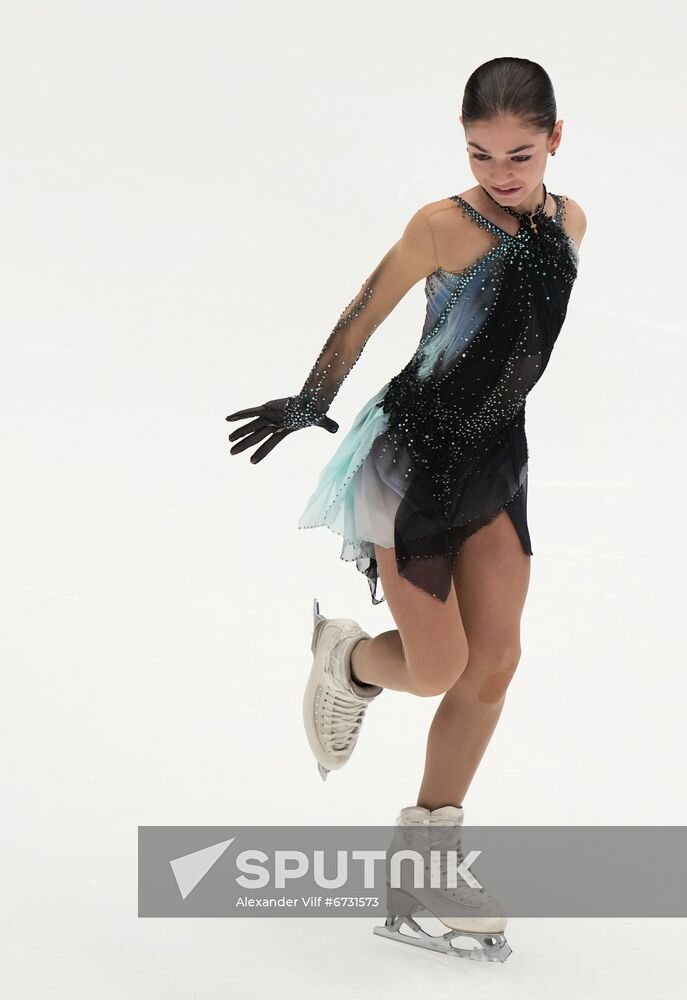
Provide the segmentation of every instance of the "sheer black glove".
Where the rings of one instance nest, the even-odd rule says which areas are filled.
[[[331,433],[336,433],[339,428],[338,423],[324,414],[310,424],[302,422],[302,418],[293,405],[299,397],[287,397],[280,399],[271,400],[261,405],[241,410],[225,417],[227,421],[255,418],[232,432],[229,436],[229,441],[243,440],[229,450],[232,455],[238,454],[267,438],[262,445],[250,457],[251,464],[256,464],[268,455],[277,444],[290,434],[304,426],[320,426]]]

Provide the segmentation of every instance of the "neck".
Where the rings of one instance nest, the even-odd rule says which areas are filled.
[[[535,212],[542,202],[544,195],[543,183],[540,183],[533,194],[529,196],[526,200],[520,203],[509,206],[516,212],[521,214],[525,212],[529,214]]]

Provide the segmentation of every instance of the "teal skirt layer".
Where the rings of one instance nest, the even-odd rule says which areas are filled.
[[[387,447],[386,434],[388,416],[378,404],[383,400],[388,388],[388,382],[362,406],[339,446],[322,470],[316,487],[298,521],[298,527],[303,529],[325,526],[343,538],[341,560],[355,561],[357,569],[368,577],[374,603],[382,603],[375,598],[377,576],[374,543],[390,549],[394,546],[394,521],[402,496],[399,486],[394,489],[392,476],[388,482],[381,479],[384,461],[374,461],[375,454],[382,454]]]

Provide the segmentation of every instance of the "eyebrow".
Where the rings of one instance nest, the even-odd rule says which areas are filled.
[[[525,144],[527,145],[522,145],[510,150],[506,151],[507,155],[515,153],[525,149],[533,148],[533,144]],[[476,143],[471,141],[467,144],[474,146],[483,152],[488,153],[489,151],[480,146]]]

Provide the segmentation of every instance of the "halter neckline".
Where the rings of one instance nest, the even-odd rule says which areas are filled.
[[[545,208],[548,196],[546,186],[542,181],[543,191],[543,199],[540,205],[534,210],[530,212],[518,212],[507,206],[502,205],[484,188],[480,185],[485,194],[500,208],[517,219],[520,224],[520,229],[528,226],[534,233],[538,233],[537,222],[540,224],[550,221],[551,217],[546,213]],[[554,199],[558,205],[557,199]]]
[[[519,212],[498,202],[484,187],[480,186],[484,192],[494,204],[509,214],[522,221],[529,220],[542,214],[546,215],[545,208],[548,196],[548,192],[544,183],[542,183],[543,189],[543,199],[540,205],[532,211]]]

